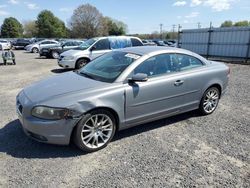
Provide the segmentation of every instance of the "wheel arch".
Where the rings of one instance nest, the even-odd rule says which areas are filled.
[[[102,107],[96,107],[85,112],[82,116],[82,117],[87,114],[93,111],[98,110],[106,110],[113,114],[114,116],[116,125],[116,129],[115,134],[119,131],[120,125],[120,118],[117,112],[113,109],[109,107],[104,107],[104,106]],[[77,127],[77,125],[81,120],[83,118],[80,118],[80,119],[76,124],[72,130],[70,138],[70,143],[73,139],[73,136],[75,131]]]

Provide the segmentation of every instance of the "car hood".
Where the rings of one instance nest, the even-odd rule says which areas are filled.
[[[42,45],[44,49],[45,48],[54,48],[61,47],[60,44],[56,44],[52,45],[51,44],[49,45]]]
[[[72,50],[73,49],[66,51],[61,54],[61,56],[78,56],[85,53],[87,51],[83,50],[74,50],[76,49]]]
[[[102,87],[109,83],[106,83],[90,79],[80,75],[75,72],[71,71],[72,72],[69,72],[54,76],[52,76],[46,79],[35,83],[30,86],[25,88],[24,92],[26,95],[32,102],[37,103],[48,100],[50,100],[53,98],[83,90],[86,90],[92,88],[97,88]]]

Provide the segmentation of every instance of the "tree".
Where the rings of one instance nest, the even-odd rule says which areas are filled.
[[[233,26],[233,22],[230,20],[226,20],[228,21],[224,21],[221,25],[221,27],[232,27]]]
[[[124,23],[120,21],[115,20],[109,17],[104,17],[103,20],[103,24],[102,24],[104,27],[103,32],[104,30],[104,34],[109,35],[125,35],[127,30],[127,25]]]
[[[24,36],[29,38],[34,37],[36,37],[38,32],[38,27],[37,29],[36,21],[26,21],[23,23],[24,31]]]
[[[23,29],[22,25],[17,19],[13,17],[8,17],[10,18],[6,18],[3,22],[2,26],[1,27],[1,36],[7,38],[12,38],[21,37],[23,33]]]
[[[101,35],[105,35],[105,26],[103,21],[103,17],[102,15],[97,8],[89,4],[84,4],[75,9],[71,18],[70,23],[71,30],[74,37],[83,38],[90,38],[95,37]]]
[[[38,31],[38,37],[54,38],[57,37],[57,38],[66,37],[67,35],[67,30],[65,25],[63,21],[56,17],[54,15],[51,11],[46,10],[42,10],[38,15],[36,23]]]
[[[243,21],[241,21],[234,23],[234,26],[239,27],[250,26],[250,22],[249,22],[245,20]]]

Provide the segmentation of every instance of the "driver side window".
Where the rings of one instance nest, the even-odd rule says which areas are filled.
[[[169,73],[175,72],[178,71],[178,62],[176,58],[175,54],[160,54],[162,55],[157,55],[150,58],[141,63],[138,67],[135,68],[134,73],[135,74],[139,73],[143,73],[148,75],[148,77],[154,77]]]
[[[110,49],[110,44],[108,39],[102,39],[100,40],[94,45],[95,49],[93,50],[106,50]]]

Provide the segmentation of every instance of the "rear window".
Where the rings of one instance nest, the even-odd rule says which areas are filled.
[[[137,39],[133,38],[131,38],[132,46],[143,46],[142,42]]]

